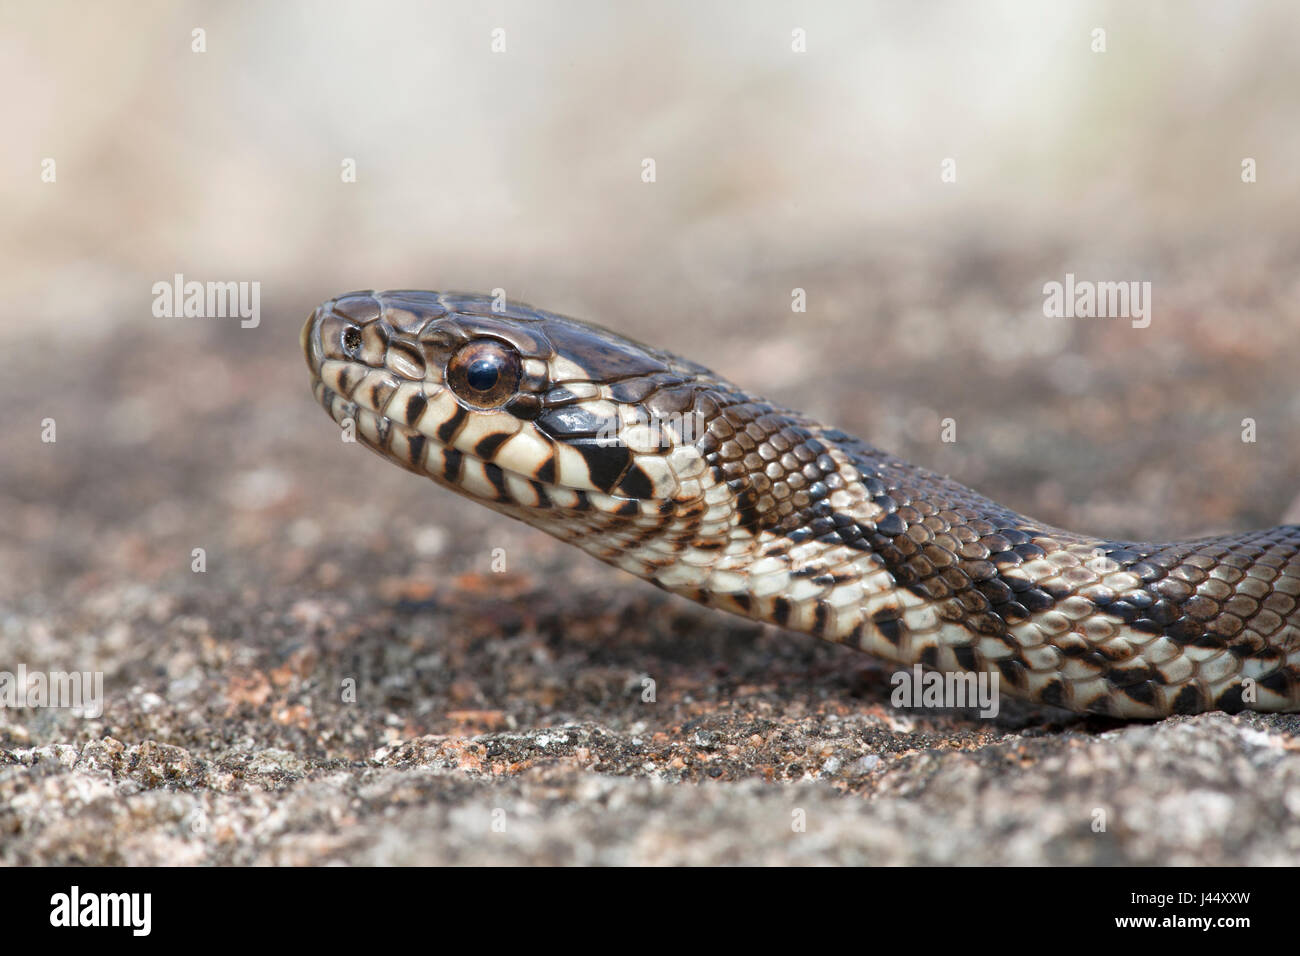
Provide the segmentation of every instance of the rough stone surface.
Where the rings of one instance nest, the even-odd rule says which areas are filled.
[[[228,325],[121,326],[114,335],[33,354],[29,368],[0,380],[0,407],[24,410],[0,421],[5,458],[0,476],[0,668],[103,671],[106,708],[95,720],[52,709],[0,710],[0,863],[877,863],[1294,864],[1300,861],[1300,717],[1207,715],[1125,726],[1007,705],[998,717],[892,709],[888,669],[860,654],[701,609],[458,499],[347,444],[311,399],[295,336],[314,301],[339,290],[323,282],[267,309],[256,338]],[[1039,315],[992,313],[1072,253],[973,248],[965,239],[947,250],[878,249],[847,267],[828,265],[822,320],[790,326],[752,292],[702,314],[653,315],[644,307],[595,298],[583,314],[674,349],[1046,521],[1087,531],[1152,539],[1275,523],[1294,496],[1300,449],[1295,439],[1294,324],[1277,322],[1277,303],[1240,291],[1273,275],[1300,275],[1300,249],[1245,243],[1219,255],[1215,283],[1195,251],[1151,251],[1164,266],[1161,319],[1142,334],[1122,325],[1056,325]],[[1243,447],[1240,420],[1259,421],[1260,443]],[[958,442],[941,443],[939,421],[956,416]],[[39,442],[39,421],[57,420],[57,443]],[[810,282],[794,274],[770,276],[774,288]],[[192,571],[193,549],[205,549],[206,571]],[[504,549],[506,572],[493,572],[493,549]]]

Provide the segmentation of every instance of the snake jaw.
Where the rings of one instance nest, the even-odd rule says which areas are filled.
[[[515,304],[507,317],[491,311],[491,300],[430,293],[360,293],[346,294],[323,304],[306,320],[300,338],[318,400],[337,423],[378,455],[483,504],[573,541],[578,529],[603,534],[628,532],[639,536],[700,491],[695,477],[702,468],[700,456],[681,434],[668,428],[653,433],[651,413],[629,398],[635,379],[649,374],[672,378],[667,366],[647,350],[576,321],[523,312]],[[474,407],[457,398],[445,378],[449,361],[467,343],[487,339],[503,342],[519,353],[521,374],[516,395],[498,408]],[[600,376],[613,376],[613,384],[597,381]]]

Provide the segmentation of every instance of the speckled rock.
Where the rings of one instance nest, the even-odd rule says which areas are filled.
[[[39,415],[1,418],[0,667],[102,672],[105,710],[93,719],[54,709],[0,710],[0,863],[889,863],[1300,864],[1300,717],[1214,714],[1127,726],[1007,704],[997,718],[891,708],[889,669],[862,654],[691,606],[343,444],[311,400],[295,337],[309,306],[335,289],[323,284],[290,308],[264,316],[264,349],[209,329],[200,346],[126,326],[85,353],[35,354],[25,375],[0,379],[0,408],[29,403],[31,382],[45,383]],[[1119,327],[1054,329],[1053,357],[1026,347],[980,365],[981,380],[953,373],[950,355],[971,356],[1025,320],[991,316],[987,302],[1011,302],[1061,258],[987,249],[976,269],[969,244],[923,251],[881,247],[826,278],[820,308],[855,320],[789,329],[750,292],[720,305],[706,323],[684,312],[638,332],[634,310],[608,321],[708,362],[741,383],[770,377],[772,395],[1057,525],[1142,539],[1272,524],[1294,496],[1300,442],[1280,440],[1294,424],[1294,330],[1281,330],[1269,298],[1205,302],[1202,257],[1165,249],[1165,309],[1186,309],[1183,324],[1155,322],[1138,349]],[[1218,260],[1221,276],[1300,274],[1290,247],[1239,245]],[[944,327],[945,355],[916,349],[915,336],[940,314],[973,317]],[[1235,435],[1245,407],[1270,437],[1244,456]],[[47,414],[60,422],[57,445],[42,445],[32,422]],[[940,443],[937,421],[960,410],[959,442]],[[1161,382],[1196,381],[1195,390],[1153,385],[1152,355],[1165,359]],[[1098,387],[1084,396],[1070,385],[1082,376]],[[1235,338],[1214,332],[1231,311]],[[787,274],[771,280],[786,289],[807,280]]]

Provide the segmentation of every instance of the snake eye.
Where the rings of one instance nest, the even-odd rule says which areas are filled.
[[[521,364],[518,352],[496,340],[481,339],[466,344],[453,355],[447,366],[446,381],[455,395],[465,403],[480,408],[494,408],[503,405],[515,394],[521,376]]]
[[[360,349],[362,342],[362,335],[359,329],[354,326],[350,326],[345,329],[342,338],[343,346],[348,353],[355,353]]]

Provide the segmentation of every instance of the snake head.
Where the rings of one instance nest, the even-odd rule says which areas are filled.
[[[704,432],[702,411],[717,381],[703,368],[587,323],[486,296],[413,291],[351,293],[323,303],[308,319],[300,336],[318,400],[336,421],[379,455],[469,497],[573,541],[582,529],[635,534],[637,524],[662,526],[665,515],[701,512],[707,468],[699,444]]]

